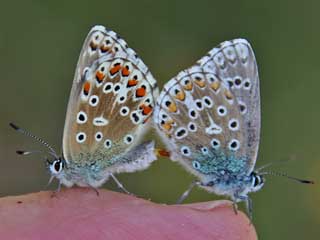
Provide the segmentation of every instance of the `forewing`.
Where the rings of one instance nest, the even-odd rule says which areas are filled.
[[[255,57],[253,50],[248,41],[244,39],[235,39],[230,41],[226,41],[222,43],[217,47],[212,49],[207,55],[198,61],[198,64],[202,66],[205,70],[213,72],[218,75],[221,80],[228,85],[238,101],[240,109],[244,119],[243,132],[243,139],[246,149],[246,154],[250,159],[249,173],[253,170],[257,156],[260,137],[260,116],[260,95],[258,69]]]
[[[113,166],[117,163],[116,159],[122,156],[131,149],[137,142],[142,133],[142,130],[146,129],[147,123],[153,111],[155,98],[157,95],[157,89],[156,82],[146,66],[133,50],[127,46],[126,42],[115,33],[107,30],[101,26],[96,26],[89,33],[85,41],[81,52],[76,70],[68,106],[63,139],[63,151],[65,159],[69,162],[77,162],[81,164],[84,160],[88,163],[93,162],[100,161],[107,166]]]

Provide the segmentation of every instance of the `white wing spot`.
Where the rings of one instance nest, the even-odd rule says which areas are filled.
[[[246,90],[250,90],[251,86],[251,83],[249,79],[246,79],[243,84],[243,88]]]
[[[197,99],[196,101],[195,99],[195,102],[197,110],[202,111],[204,109],[203,104],[201,99]]]
[[[211,146],[212,144],[213,149],[218,149],[220,146],[220,141],[217,139],[213,138],[211,141]]]
[[[123,116],[127,116],[129,113],[129,108],[126,106],[122,106],[124,107],[121,107],[120,111],[120,115]]]
[[[232,139],[229,143],[228,145],[229,149],[233,151],[237,151],[240,147],[240,142],[236,139]]]
[[[206,133],[210,135],[216,134],[220,134],[222,132],[222,128],[218,125],[217,125],[209,114],[208,113],[208,118],[210,122],[210,126],[208,126],[205,130]]]
[[[96,126],[104,126],[108,124],[109,122],[108,120],[102,117],[97,117],[93,119],[93,124]]]
[[[225,116],[227,114],[227,110],[225,106],[219,106],[217,109],[217,114],[220,116]]]
[[[104,143],[105,148],[107,148],[107,149],[111,148],[112,144],[112,141],[110,139],[106,139]]]
[[[192,164],[193,168],[197,170],[199,170],[201,168],[201,164],[197,161],[193,161]]]
[[[182,127],[178,128],[175,132],[175,135],[177,139],[181,139],[187,136],[188,134],[187,129],[186,129]]]
[[[233,131],[235,131],[239,130],[239,121],[236,119],[231,119],[230,121],[229,119],[228,125],[229,129]]]
[[[105,84],[103,88],[103,92],[106,94],[112,92],[113,90],[113,83],[111,82],[109,82]]]
[[[202,146],[201,151],[204,155],[208,154],[208,148],[207,147],[203,147]]]
[[[99,101],[99,97],[96,95],[92,95],[89,100],[89,104],[94,107],[98,105]]]
[[[182,146],[180,150],[183,155],[186,156],[190,156],[191,154],[190,148],[186,146]]]
[[[213,102],[211,98],[207,96],[205,96],[204,98],[203,96],[203,100],[202,98],[203,103],[207,108],[211,108],[213,106]]]
[[[76,141],[79,143],[83,143],[86,139],[86,134],[83,132],[79,132],[76,136]]]
[[[102,132],[97,132],[95,135],[95,139],[97,142],[101,141],[103,136]]]
[[[196,119],[198,116],[198,112],[193,109],[190,109],[189,112],[189,117],[192,119]]]
[[[133,141],[134,137],[131,135],[129,134],[125,136],[124,139],[124,143],[129,144],[131,144]]]
[[[196,132],[197,130],[197,125],[195,123],[191,122],[189,122],[188,126],[188,130],[191,132]]]
[[[76,119],[77,123],[82,124],[86,123],[87,119],[87,116],[85,112],[84,111],[80,111],[79,113],[78,111],[77,117],[77,121]]]

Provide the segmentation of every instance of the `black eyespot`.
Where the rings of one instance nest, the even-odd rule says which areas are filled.
[[[224,114],[225,113],[225,109],[223,108],[219,108],[219,112],[220,114]]]
[[[81,141],[84,139],[84,134],[79,134],[78,136],[78,140]]]
[[[181,130],[177,132],[177,137],[180,137],[186,134],[186,130],[185,129],[181,129]]]
[[[104,66],[103,68],[102,66],[100,70],[103,72],[105,70]]]
[[[79,114],[79,115],[78,119],[82,122],[85,121],[85,118],[84,114]]]
[[[110,90],[111,89],[111,85],[109,84],[110,85],[106,85],[104,89],[106,91]]]
[[[235,81],[235,85],[239,86],[241,83],[241,79],[237,78],[238,79],[235,79],[234,83]]]
[[[91,98],[91,103],[94,104],[98,101],[97,100],[96,98]]]
[[[128,113],[127,112],[127,109],[125,108],[124,108],[120,111],[124,114]]]
[[[195,125],[194,124],[190,124],[189,126],[190,130],[195,130]]]
[[[240,111],[243,112],[245,111],[246,107],[244,105],[240,104],[239,108],[240,106]]]
[[[127,142],[131,142],[132,141],[132,137],[131,136],[127,136],[126,138]]]
[[[244,85],[247,89],[250,85],[250,81],[249,83],[248,81],[244,83]]]
[[[123,96],[121,96],[119,100],[122,101],[124,101],[125,97]]]
[[[230,145],[231,148],[235,149],[238,145],[239,144],[235,141],[233,141]]]
[[[233,123],[232,121],[230,125],[231,127],[232,128],[236,128],[237,126],[237,121],[233,121]]]
[[[193,110],[191,110],[190,113],[191,116],[194,117],[196,116],[196,112]]]
[[[170,101],[166,101],[165,104],[168,108],[169,107],[171,103]]]
[[[199,109],[203,108],[202,107],[202,102],[201,101],[197,101],[196,104]]]
[[[120,86],[118,85],[117,84],[114,88],[115,91],[119,91],[120,90]]]

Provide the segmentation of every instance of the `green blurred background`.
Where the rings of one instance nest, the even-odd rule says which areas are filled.
[[[221,41],[240,37],[248,39],[254,48],[260,71],[262,112],[262,131],[260,149],[257,167],[270,162],[291,159],[294,155],[296,160],[282,165],[275,165],[272,169],[286,172],[294,176],[313,179],[320,183],[320,147],[319,132],[320,112],[318,99],[320,84],[319,52],[320,34],[319,1],[304,1],[303,5],[298,1],[218,1],[214,0],[180,1],[132,1],[128,0],[116,1],[27,1],[1,1],[0,18],[0,66],[1,72],[0,117],[0,190],[1,196],[22,194],[44,190],[49,176],[40,157],[36,156],[22,157],[15,154],[16,149],[39,149],[39,145],[27,138],[18,134],[8,127],[8,122],[13,121],[45,139],[59,149],[61,142],[66,108],[76,63],[84,38],[91,27],[96,24],[102,24],[120,34],[138,53],[151,70],[161,88],[164,83],[183,69],[188,67]],[[251,195],[254,202],[254,222],[260,239],[318,239],[320,234],[320,192],[319,185],[308,186],[296,183],[284,178],[269,176],[263,190]],[[177,165],[166,159],[160,159],[146,171],[129,174],[121,174],[119,177],[127,188],[133,193],[156,202],[173,204],[194,178]],[[186,202],[206,201],[219,198],[202,190],[194,190]],[[104,186],[109,189],[116,189],[111,181]]]

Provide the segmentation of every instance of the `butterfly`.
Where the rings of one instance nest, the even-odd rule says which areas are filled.
[[[234,39],[234,40],[222,42],[219,46],[212,49],[207,55],[203,57],[193,66],[183,71],[166,83],[157,100],[154,113],[154,121],[159,133],[170,152],[171,159],[178,162],[190,172],[200,178],[190,185],[189,189],[182,195],[178,202],[182,202],[189,194],[192,188],[197,185],[219,195],[225,195],[230,197],[234,203],[235,212],[237,207],[236,202],[245,201],[248,213],[252,219],[252,202],[247,193],[259,191],[265,183],[264,174],[254,169],[258,151],[260,135],[260,95],[258,69],[254,53],[248,41],[244,39]],[[295,180],[300,180],[290,177]]]
[[[156,81],[145,64],[118,34],[101,26],[94,26],[90,31],[84,42],[75,72],[67,110],[63,136],[63,156],[59,156],[51,146],[44,141],[12,123],[10,125],[15,129],[38,140],[46,146],[54,159],[47,160],[47,165],[51,175],[51,180],[55,178],[63,185],[70,187],[75,184],[79,186],[99,187],[111,176],[121,188],[126,191],[114,175],[115,173],[128,172],[145,169],[157,158],[155,154],[154,142],[150,141],[138,144],[141,137],[148,127],[155,103],[155,98],[159,95]],[[31,153],[26,151],[17,151],[21,154]]]

